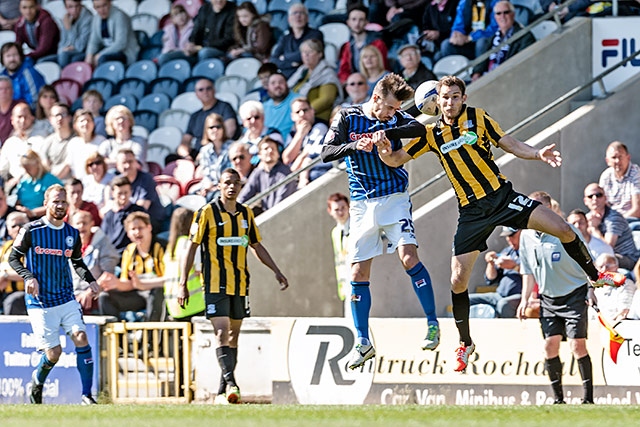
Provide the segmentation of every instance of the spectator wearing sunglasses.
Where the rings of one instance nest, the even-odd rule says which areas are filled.
[[[224,125],[224,120],[222,116],[215,113],[210,113],[205,120],[201,144],[201,148],[197,157],[197,161],[202,170],[203,178],[201,185],[200,194],[204,196],[211,195],[217,192],[217,186],[222,171],[232,166],[231,165],[228,154],[228,149],[233,141],[228,138]]]
[[[368,98],[368,84],[365,77],[360,72],[355,72],[350,75],[347,79],[345,85],[345,90],[348,96],[342,106],[345,107],[356,104],[361,104],[365,102]]]
[[[635,264],[640,257],[640,251],[635,245],[632,233],[628,223],[623,215],[609,206],[603,189],[598,183],[589,183],[584,190],[584,197],[583,201],[585,205],[589,210],[587,214],[588,228],[589,232],[612,246],[620,267],[629,271],[633,270]]]

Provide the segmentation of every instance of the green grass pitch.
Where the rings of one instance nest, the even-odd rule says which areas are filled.
[[[40,406],[30,405],[0,405],[0,419],[3,427],[16,427],[44,425],[51,426],[98,427],[147,427],[191,427],[209,425],[232,427],[286,427],[337,426],[359,427],[389,426],[470,427],[497,426],[592,427],[635,425],[640,419],[640,406],[568,405],[544,406],[419,406],[415,405],[389,406],[374,405],[354,406],[270,405],[247,404],[228,406],[198,405],[101,405],[88,407],[73,405],[45,405]]]

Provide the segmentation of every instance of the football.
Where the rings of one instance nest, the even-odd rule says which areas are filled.
[[[427,115],[434,116],[439,115],[439,109],[437,103],[437,97],[436,84],[439,83],[435,80],[430,80],[422,83],[415,91],[414,98],[416,107],[423,113]]]

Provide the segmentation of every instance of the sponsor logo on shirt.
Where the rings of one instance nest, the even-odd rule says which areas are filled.
[[[39,255],[49,255],[60,256],[71,257],[72,253],[72,250],[68,249],[64,250],[51,248],[43,248],[37,245],[34,249],[35,253]]]
[[[223,246],[240,246],[247,247],[249,243],[249,238],[245,235],[238,237],[219,237],[216,241],[218,245]]]
[[[475,144],[478,140],[478,136],[473,132],[467,132],[460,136],[459,138],[455,139],[448,143],[442,145],[440,148],[441,153],[445,154],[451,151],[459,148],[466,144],[471,145]]]

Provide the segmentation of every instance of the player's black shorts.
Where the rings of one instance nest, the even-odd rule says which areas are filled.
[[[216,293],[211,294],[207,293],[205,296],[205,314],[207,318],[222,317],[228,317],[235,320],[240,320],[250,316],[249,296],[239,296]]]
[[[480,199],[460,208],[457,230],[454,238],[453,251],[454,255],[460,255],[477,250],[481,252],[487,249],[486,241],[497,226],[506,226],[521,229],[527,228],[528,221],[531,214],[540,202],[533,200],[522,194],[514,191],[510,182],[506,182],[497,190]]]
[[[588,290],[587,283],[567,295],[559,297],[552,297],[540,295],[541,308],[540,319],[542,331],[545,338],[556,335],[560,335],[564,337],[576,339],[581,338],[587,338],[587,333],[588,319],[587,310],[588,306],[586,302]]]

